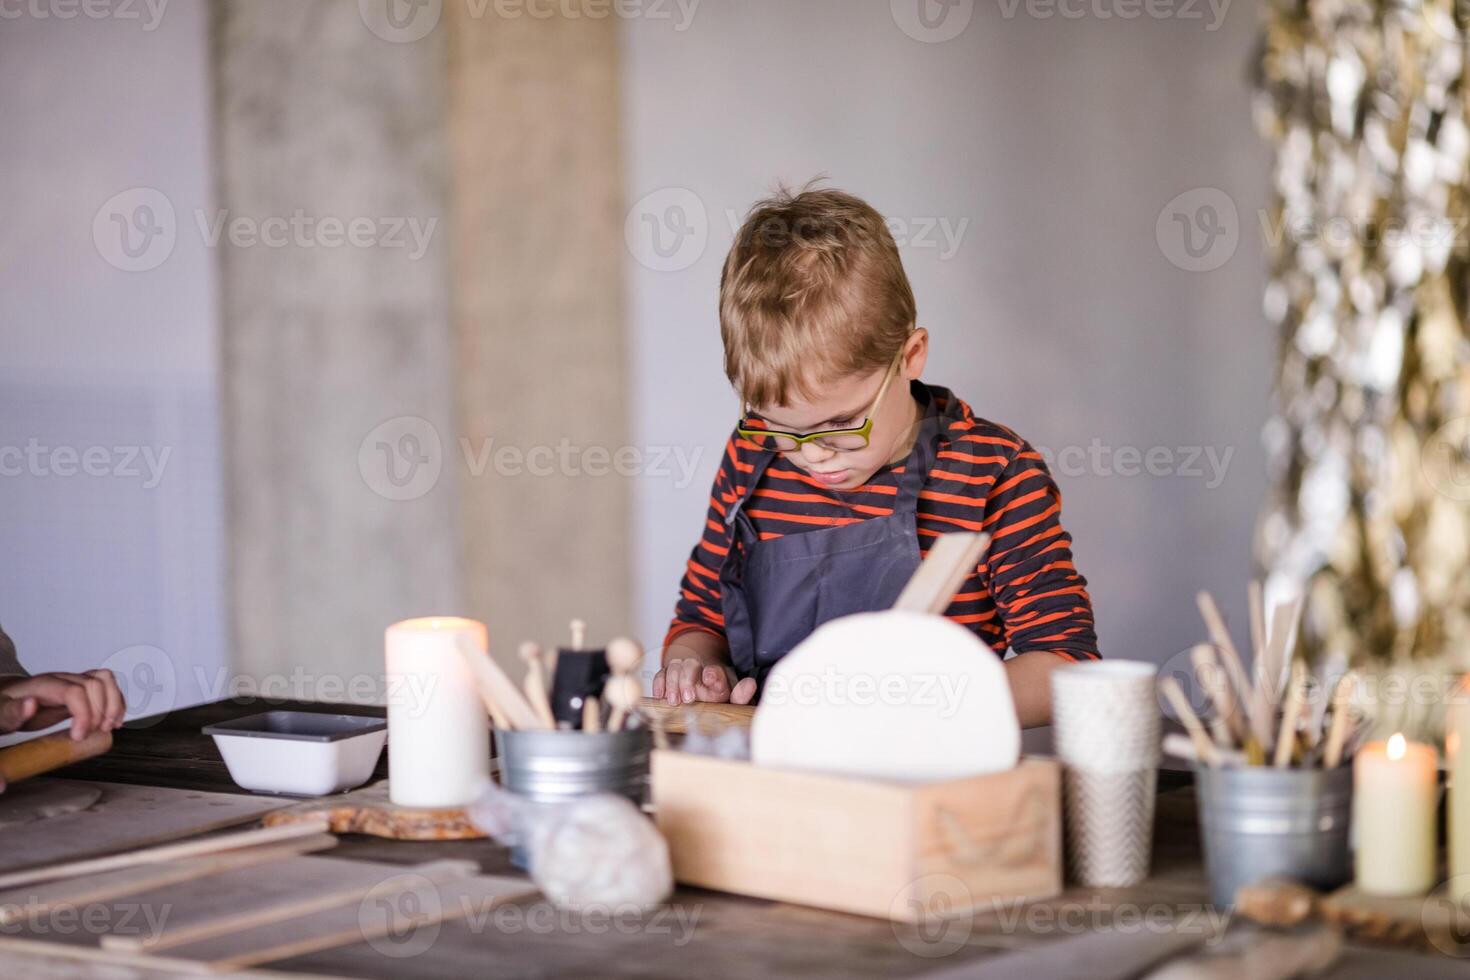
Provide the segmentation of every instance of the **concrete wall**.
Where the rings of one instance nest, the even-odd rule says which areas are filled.
[[[208,698],[226,671],[223,510],[218,417],[217,325],[214,257],[192,228],[191,209],[211,207],[207,11],[202,3],[170,3],[156,21],[144,4],[128,5],[137,19],[52,16],[50,5],[12,5],[0,27],[0,332],[0,618],[31,671],[111,666],[118,671],[136,714]]]

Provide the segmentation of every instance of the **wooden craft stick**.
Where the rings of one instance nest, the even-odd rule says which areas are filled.
[[[1296,741],[1296,732],[1305,693],[1306,679],[1305,667],[1299,660],[1293,663],[1291,680],[1288,688],[1279,731],[1275,745],[1274,766],[1278,768],[1284,768],[1289,764]]]
[[[556,727],[556,721],[552,710],[548,689],[548,682],[545,674],[539,645],[531,641],[521,643],[518,652],[521,659],[526,665],[527,672],[524,682],[524,689],[529,703],[540,720],[540,727],[551,729]]]
[[[59,731],[0,749],[0,776],[7,785],[79,761],[103,754],[113,746],[113,735],[107,731],[93,732],[81,741],[74,740],[68,731]]]
[[[958,532],[939,536],[919,567],[913,574],[892,607],[892,609],[940,614],[949,606],[956,591],[967,576],[975,570],[991,538],[986,533]]]
[[[475,677],[482,699],[494,718],[498,711],[507,723],[506,727],[517,729],[538,729],[543,727],[539,717],[527,701],[521,691],[490,656],[488,652],[480,649],[461,635],[456,637],[459,651],[469,665]]]
[[[256,829],[179,842],[117,854],[36,868],[0,875],[0,888],[12,888],[37,882],[96,873],[143,864],[214,853],[324,833],[329,828],[325,819]]]
[[[1243,720],[1238,717],[1239,709],[1230,687],[1215,656],[1213,648],[1206,644],[1199,644],[1191,650],[1191,659],[1197,681],[1213,704],[1215,709],[1210,718],[1209,724],[1216,746],[1222,749],[1229,748],[1236,744],[1236,737],[1244,727]]]
[[[1192,708],[1175,678],[1167,675],[1160,682],[1161,688],[1175,710],[1193,742],[1198,758],[1211,767],[1218,765],[1219,761],[1215,747],[1196,714]]]
[[[1197,603],[1211,637],[1218,649],[1230,681],[1234,684],[1237,697],[1243,708],[1251,732],[1263,748],[1270,745],[1269,719],[1261,712],[1255,700],[1253,687],[1247,679],[1243,665],[1213,597],[1206,590],[1197,593]]]
[[[1338,681],[1332,696],[1332,716],[1327,736],[1323,759],[1324,768],[1335,768],[1342,762],[1343,750],[1348,730],[1349,713],[1349,701],[1356,684],[1356,673],[1350,669]]]
[[[1186,734],[1171,732],[1164,736],[1162,742],[1163,751],[1167,754],[1179,758],[1199,762],[1199,755],[1192,738]],[[1217,763],[1244,766],[1246,762],[1245,754],[1238,749],[1228,749],[1222,750],[1217,747],[1215,753]]]
[[[571,649],[578,651],[584,649],[585,641],[586,623],[580,619],[574,619],[570,621],[569,628],[571,636]]]
[[[582,717],[582,731],[587,732],[599,732],[601,728],[600,705],[597,696],[590,696],[584,701]]]

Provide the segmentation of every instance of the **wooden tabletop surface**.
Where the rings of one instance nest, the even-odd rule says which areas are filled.
[[[355,977],[452,976],[567,977],[761,977],[959,976],[981,967],[981,975],[1042,977],[1069,974],[1057,961],[1045,959],[1046,945],[1071,940],[1082,956],[1089,980],[1125,975],[1098,961],[1112,954],[1086,950],[1075,940],[1145,934],[1148,922],[1173,921],[1179,927],[1205,927],[1210,913],[1199,853],[1192,792],[1172,778],[1159,794],[1153,875],[1140,887],[1114,890],[1072,888],[1057,898],[1024,906],[1003,906],[932,929],[682,887],[666,908],[638,916],[582,915],[560,911],[539,899],[490,913],[483,921],[452,921],[392,941],[366,942],[270,964],[267,970]],[[116,737],[112,752],[57,772],[58,776],[213,791],[236,789],[203,726],[273,708],[325,711],[345,710],[331,705],[240,699],[203,705],[128,724]],[[332,856],[406,864],[441,858],[472,858],[489,874],[516,874],[506,850],[488,841],[403,842],[347,834],[332,852]],[[1381,975],[1380,954],[1369,953],[1338,968],[1334,976]],[[1436,962],[1416,955],[1403,962],[1428,966]],[[380,714],[382,709],[351,707],[350,712]],[[375,777],[386,776],[386,752]],[[1024,959],[1003,954],[1023,950]]]

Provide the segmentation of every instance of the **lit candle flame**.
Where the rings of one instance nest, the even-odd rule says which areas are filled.
[[[1403,733],[1395,733],[1388,741],[1386,749],[1387,757],[1391,760],[1397,760],[1401,759],[1405,756],[1407,743]]]

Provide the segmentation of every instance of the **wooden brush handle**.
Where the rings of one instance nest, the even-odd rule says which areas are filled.
[[[8,784],[59,768],[69,764],[103,754],[113,746],[112,732],[104,731],[94,732],[81,741],[73,740],[66,730],[0,749],[0,777]]]

